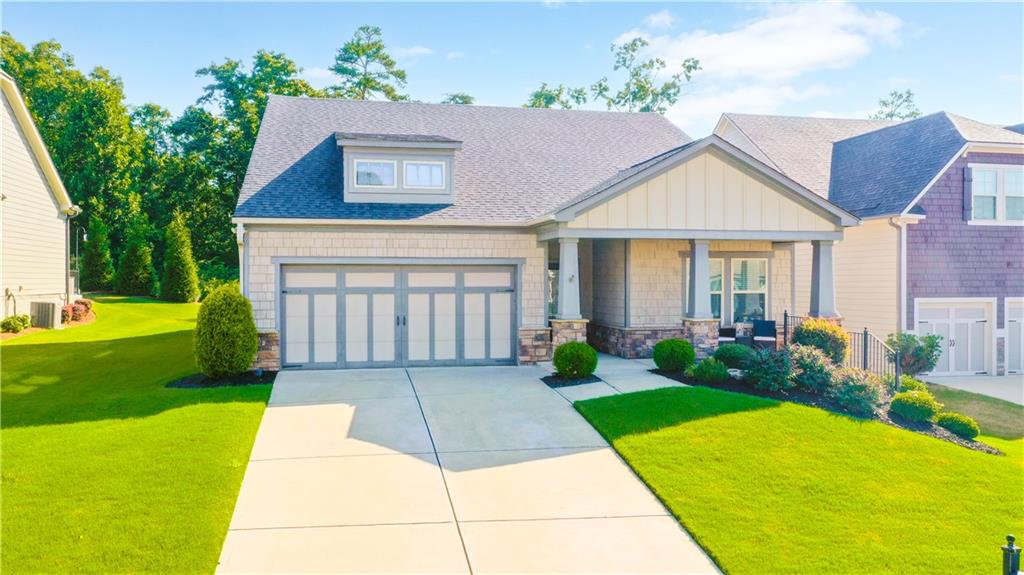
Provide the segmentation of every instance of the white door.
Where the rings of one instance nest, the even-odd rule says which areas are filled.
[[[344,366],[349,367],[382,367],[399,365],[399,339],[402,315],[399,309],[398,271],[393,270],[343,270],[341,274],[343,278],[342,292],[344,296],[344,322],[342,348],[344,352]]]
[[[1011,373],[1020,373],[1024,372],[1024,334],[1024,301],[1007,301],[1006,306],[1006,361],[1007,371]]]
[[[990,304],[984,303],[938,302],[919,303],[917,314],[917,331],[919,335],[936,334],[942,337],[940,345],[942,353],[935,367],[930,373],[934,375],[963,375],[987,373],[991,339]]]

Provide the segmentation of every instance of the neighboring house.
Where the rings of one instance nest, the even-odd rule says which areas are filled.
[[[549,358],[555,345],[568,340],[588,340],[599,349],[627,357],[647,356],[656,340],[673,336],[690,338],[703,356],[716,346],[719,325],[744,324],[756,318],[777,319],[794,304],[796,246],[807,244],[818,262],[813,268],[812,313],[835,317],[831,247],[858,218],[716,135],[694,142],[659,114],[650,114],[330,100],[272,96],[268,102],[233,220],[237,227],[243,291],[252,302],[261,339],[258,366],[339,367],[531,363]]]
[[[69,258],[69,220],[80,212],[68,195],[14,80],[0,70],[0,89],[3,95],[3,111],[0,135],[2,140],[0,186],[0,221],[2,240],[0,247],[0,284],[4,296],[3,317],[14,314],[33,314],[33,324],[60,327],[60,307],[73,298],[74,287],[70,281]],[[54,306],[32,308],[32,303],[50,303]],[[41,317],[46,309],[47,317]]]
[[[933,374],[999,374],[1022,371],[1024,301],[1024,139],[1020,126],[1000,128],[944,112],[902,122],[724,114],[714,133],[862,219],[862,225],[849,231],[836,249],[836,290],[844,325],[851,330],[866,328],[881,337],[893,332],[937,333],[943,336],[943,354]],[[798,282],[797,311],[805,309],[809,259],[797,251]]]

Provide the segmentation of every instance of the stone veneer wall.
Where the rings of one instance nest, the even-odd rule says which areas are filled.
[[[550,319],[551,331],[551,339],[552,349],[556,349],[561,344],[574,341],[587,342],[587,328],[588,320],[584,319],[576,320],[564,320]]]
[[[682,327],[676,328],[626,328],[589,323],[587,327],[587,341],[599,351],[622,357],[631,359],[651,357],[654,345],[661,340],[671,338],[680,338],[684,336]]]
[[[519,364],[528,365],[550,360],[553,351],[552,344],[552,330],[549,328],[524,328],[519,330]]]
[[[692,344],[696,353],[696,357],[697,361],[713,356],[718,346],[718,338],[719,320],[715,319],[693,319],[685,318],[682,323],[682,337]]]
[[[254,369],[274,370],[275,371],[280,369],[280,346],[279,335],[275,332],[259,333],[258,348],[258,352],[253,364]]]

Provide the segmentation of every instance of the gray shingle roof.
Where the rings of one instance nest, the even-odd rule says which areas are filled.
[[[621,170],[690,141],[689,137],[660,115],[605,112],[444,105],[401,102],[366,102],[272,96],[267,106],[234,215],[248,217],[497,222],[525,222],[548,213],[561,204],[584,193]],[[342,202],[342,157],[335,138],[336,132],[441,136],[463,142],[461,149],[455,152],[456,202],[452,205],[356,204]]]

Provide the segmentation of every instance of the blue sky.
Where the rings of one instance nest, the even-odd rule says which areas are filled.
[[[56,38],[84,69],[102,64],[123,79],[129,103],[156,102],[178,113],[200,95],[204,81],[194,76],[195,69],[227,57],[248,60],[258,48],[284,52],[305,69],[306,78],[320,87],[332,82],[327,70],[338,47],[363,23],[381,26],[390,49],[409,74],[407,92],[416,100],[437,101],[448,91],[470,92],[481,105],[521,105],[540,82],[587,85],[612,71],[610,44],[640,34],[652,42],[648,53],[666,58],[672,68],[686,56],[701,58],[704,67],[667,116],[694,136],[708,134],[723,111],[864,118],[875,109],[878,98],[895,89],[913,89],[923,113],[946,110],[984,121],[1003,124],[1023,122],[1022,51],[1024,8],[1021,3],[985,4],[727,4],[555,3],[275,4],[266,3],[144,4],[83,3],[67,4],[4,2],[1,26],[25,44]]]

